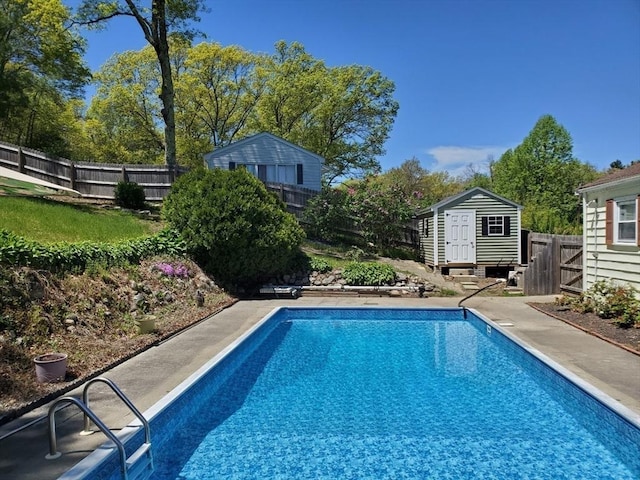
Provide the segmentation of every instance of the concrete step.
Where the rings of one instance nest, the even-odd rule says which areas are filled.
[[[509,286],[511,287],[506,287],[504,288],[504,292],[509,295],[523,295],[523,289],[519,287],[515,287]]]
[[[461,275],[452,275],[453,280],[459,283],[478,283],[479,279],[476,275],[465,275],[459,274]]]
[[[478,287],[477,283],[469,282],[462,282],[461,285],[464,291],[465,290],[471,291],[474,290],[479,290],[479,285]]]
[[[449,271],[449,275],[453,276],[460,275],[473,275],[474,273],[474,269],[472,268],[451,268]]]

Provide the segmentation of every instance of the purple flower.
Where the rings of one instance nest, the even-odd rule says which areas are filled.
[[[188,278],[189,274],[188,270],[185,265],[179,264],[175,267],[168,263],[159,263],[154,266],[154,268],[160,271],[164,275],[170,277],[181,277]]]

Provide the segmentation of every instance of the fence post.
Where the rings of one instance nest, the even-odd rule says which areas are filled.
[[[76,169],[75,165],[72,161],[70,164],[70,188],[74,190],[76,190]]]
[[[26,158],[23,151],[21,147],[18,147],[18,171],[21,173],[25,173],[25,168]]]
[[[551,275],[553,288],[551,293],[553,294],[560,293],[561,274],[561,270],[560,265],[561,259],[560,238],[554,235],[552,238],[552,259],[551,266],[552,270]]]
[[[121,170],[121,177],[123,182],[128,182],[128,176],[125,165],[122,165]]]

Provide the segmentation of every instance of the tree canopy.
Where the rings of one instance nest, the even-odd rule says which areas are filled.
[[[151,0],[148,8],[142,1],[128,0],[120,1],[84,0],[78,9],[77,22],[87,26],[97,28],[102,28],[105,22],[117,16],[128,16],[134,18],[142,31],[145,39],[153,49],[156,55],[160,69],[161,82],[159,96],[163,106],[160,112],[164,121],[165,157],[165,163],[171,167],[176,166],[176,154],[174,90],[169,49],[169,32],[181,37],[192,38],[195,33],[190,27],[191,22],[199,20],[198,12],[204,9],[204,0]]]
[[[0,136],[13,143],[25,144],[61,155],[69,151],[64,134],[65,125],[58,120],[57,116],[69,107],[64,103],[81,95],[83,86],[89,81],[90,73],[83,60],[85,43],[70,23],[70,13],[60,0],[0,0],[0,80]]]
[[[524,206],[523,226],[539,232],[558,233],[571,233],[581,230],[581,216],[578,199],[575,195],[576,189],[582,184],[595,178],[596,172],[592,166],[581,162],[573,156],[573,144],[569,132],[550,115],[544,115],[539,120],[523,142],[513,150],[508,150],[491,167],[493,187],[495,192]]]
[[[254,54],[239,47],[204,42],[192,47],[188,43],[171,41],[175,93],[177,151],[183,165],[194,166],[202,164],[202,154],[252,134],[264,131],[272,133],[324,157],[326,161],[325,182],[330,183],[340,177],[358,176],[379,171],[380,167],[376,157],[384,152],[383,147],[396,115],[398,104],[393,98],[393,83],[369,67],[353,66],[329,68],[306,52],[301,45],[278,42],[275,55]],[[127,52],[118,55],[105,64],[97,75],[99,93],[90,109],[91,119],[103,123],[113,142],[127,150],[131,137],[129,125],[144,120],[145,127],[158,128],[160,106],[153,94],[157,90],[159,73],[153,63],[150,48],[138,52]],[[119,104],[130,105],[129,118],[118,119],[109,115]],[[149,158],[155,158],[155,142],[150,142]],[[114,120],[120,122],[124,128],[106,128]],[[109,108],[98,106],[100,102],[108,104]],[[128,57],[136,58],[135,65]]]

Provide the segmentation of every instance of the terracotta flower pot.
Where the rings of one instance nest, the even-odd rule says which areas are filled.
[[[58,382],[64,381],[66,373],[67,363],[67,354],[59,353],[47,353],[34,358],[36,373],[36,378],[39,383]]]

